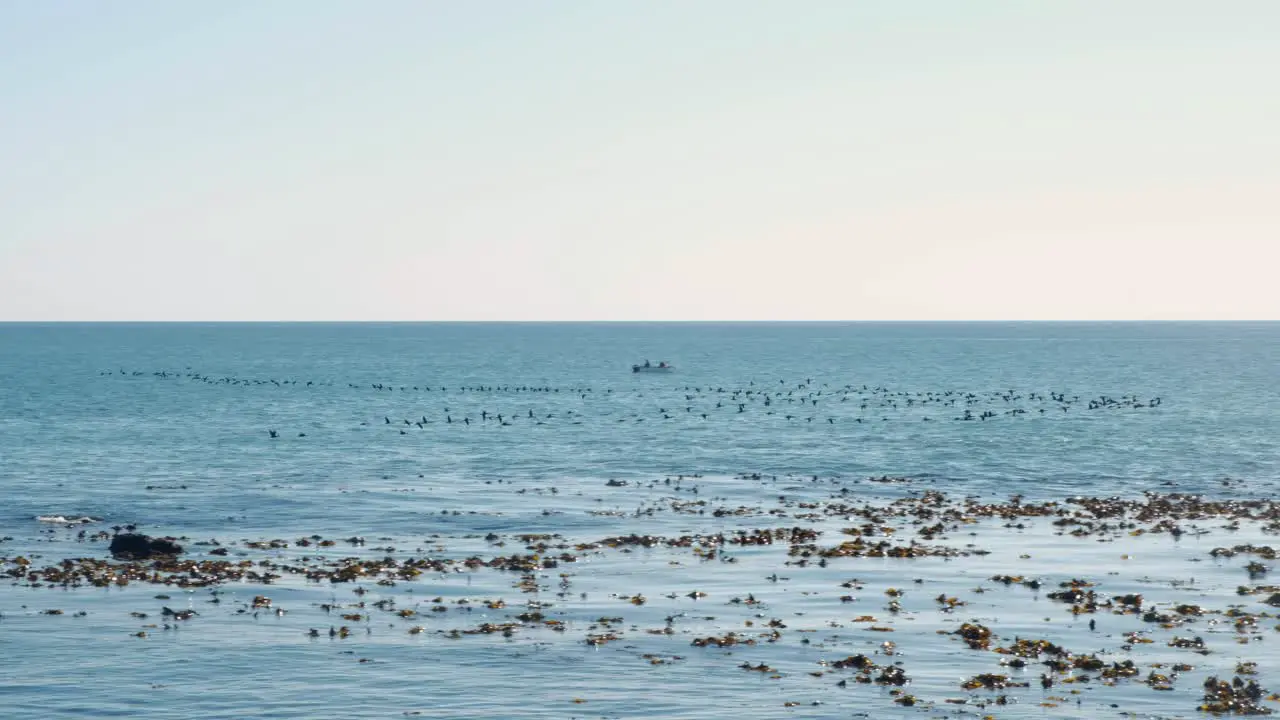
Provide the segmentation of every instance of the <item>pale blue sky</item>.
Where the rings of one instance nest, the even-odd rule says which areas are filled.
[[[1280,1],[1228,1],[682,0],[517,1],[135,0],[112,2],[0,0],[0,320],[973,319],[1280,319]]]

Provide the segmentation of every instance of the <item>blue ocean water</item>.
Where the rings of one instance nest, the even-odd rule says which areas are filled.
[[[364,536],[367,545],[333,549],[333,554],[457,557],[494,552],[484,537],[546,532],[572,545],[632,533],[668,536],[796,525],[798,514],[768,515],[777,502],[825,502],[836,494],[892,499],[927,488],[960,497],[1059,499],[1080,495],[1139,497],[1144,491],[1274,499],[1280,479],[1280,323],[957,323],[627,324],[0,324],[0,557],[48,561],[105,554],[105,544],[79,541],[75,533],[134,523],[146,532],[228,544],[279,538]],[[1116,590],[1185,576],[1213,545],[1134,537],[1151,561],[1125,574],[1120,549],[1083,541],[1049,558],[1064,543],[1047,525],[1010,534],[993,525],[978,542],[994,554],[974,559],[879,560],[808,571],[785,586],[761,578],[788,572],[786,550],[742,549],[732,562],[698,562],[659,550],[601,553],[575,564],[569,579],[546,567],[532,593],[512,588],[517,575],[485,569],[364,590],[284,578],[271,587],[282,616],[237,612],[263,588],[236,582],[221,588],[228,600],[211,606],[209,589],[173,591],[162,604],[154,587],[51,589],[15,581],[0,587],[0,653],[23,661],[0,677],[0,701],[23,716],[40,717],[657,717],[903,716],[992,712],[991,708],[941,703],[970,654],[928,638],[945,623],[922,589],[919,608],[903,602],[919,644],[903,654],[919,696],[935,689],[934,702],[901,708],[882,687],[847,689],[808,674],[822,658],[853,654],[831,624],[861,613],[839,601],[838,576],[894,585],[920,579],[935,592],[965,592],[1029,551],[1045,576],[1114,572]],[[439,597],[455,600],[417,635],[365,608],[361,632],[338,643],[306,632],[334,624],[320,605]],[[515,614],[534,597],[569,630],[446,639],[461,599],[469,620],[507,615],[482,603],[502,597]],[[794,628],[766,649],[709,651],[689,646],[691,634],[741,627],[761,612],[728,599],[773,593],[767,613]],[[1195,716],[1198,683],[1173,692],[1124,695],[1125,708],[1162,716]],[[999,715],[1086,717],[1119,698],[1101,691],[1082,700],[1002,706]],[[1031,626],[1062,609],[972,597],[973,613]],[[1237,565],[1194,569],[1208,596],[1246,581]],[[622,639],[600,647],[582,642],[596,618],[624,615]],[[199,617],[172,630],[148,627],[164,603],[200,609]],[[679,612],[691,619],[673,637],[646,632]],[[241,557],[279,561],[317,553],[295,547]],[[672,373],[632,373],[632,363],[671,361]],[[743,659],[778,668],[778,676],[736,669]],[[82,528],[46,521],[54,516],[101,519]],[[685,501],[704,502],[705,514],[663,511]],[[1116,651],[1114,638],[1094,638],[1091,652]],[[1277,668],[1274,650],[1260,658],[1263,675]],[[643,605],[625,603],[640,587],[649,600]],[[1084,632],[1059,616],[1066,638]],[[840,522],[812,521],[833,536]],[[886,474],[910,483],[866,483]]]

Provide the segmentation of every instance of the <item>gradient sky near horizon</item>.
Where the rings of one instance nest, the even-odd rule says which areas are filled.
[[[0,2],[0,320],[1280,319],[1280,2],[1269,0],[880,1],[826,0],[466,0],[259,0],[87,2]]]

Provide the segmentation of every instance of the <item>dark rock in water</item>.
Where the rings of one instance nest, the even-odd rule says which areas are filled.
[[[109,549],[112,555],[118,558],[135,559],[145,559],[155,556],[171,556],[180,554],[184,552],[182,546],[168,538],[153,538],[146,535],[134,533],[126,533],[114,536]]]

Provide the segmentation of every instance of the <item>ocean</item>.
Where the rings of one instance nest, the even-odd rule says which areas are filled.
[[[1279,626],[1266,575],[1280,524],[1280,323],[1007,323],[77,324],[0,324],[0,655],[0,705],[16,718],[257,718],[1182,717],[1204,716],[1206,678],[1241,679],[1241,700],[1276,709]],[[111,560],[108,542],[128,527],[184,545],[178,560]],[[672,363],[671,373],[632,373],[644,361]]]

